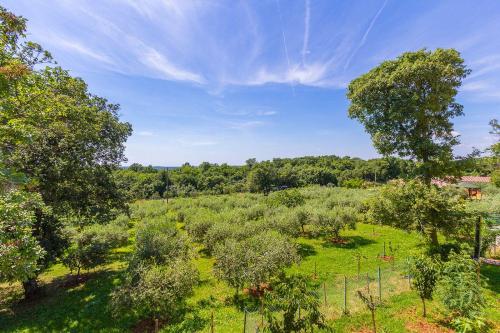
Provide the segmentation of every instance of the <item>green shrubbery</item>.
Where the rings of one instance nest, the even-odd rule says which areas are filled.
[[[94,225],[78,230],[74,230],[73,244],[68,250],[62,261],[72,272],[76,270],[78,277],[80,274],[80,270],[84,269],[88,270],[96,267],[104,263],[109,252],[113,248],[125,245],[128,239],[128,232],[120,226],[112,224],[106,225]]]

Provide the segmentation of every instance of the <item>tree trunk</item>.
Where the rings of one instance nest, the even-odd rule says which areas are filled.
[[[426,317],[426,306],[425,299],[423,298],[421,298],[423,306],[423,317]]]
[[[31,299],[39,293],[39,287],[38,282],[36,278],[31,278],[26,281],[22,282],[23,287],[24,291],[24,295],[25,299]]]
[[[437,230],[434,226],[431,230],[430,235],[431,244],[437,248],[438,246],[439,248],[439,243]]]
[[[481,249],[481,232],[480,234],[481,228],[481,216],[479,216],[476,221],[475,225],[474,250],[474,259],[478,260],[480,259]]]
[[[373,333],[376,333],[376,327],[375,314],[375,310],[371,310],[372,323],[373,327]]]

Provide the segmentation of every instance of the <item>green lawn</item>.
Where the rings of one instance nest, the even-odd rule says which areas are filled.
[[[436,300],[429,305],[429,318],[425,321],[420,318],[421,306],[416,294],[409,289],[404,259],[419,248],[421,243],[418,235],[387,227],[358,224],[357,229],[342,232],[349,243],[344,245],[333,244],[324,240],[304,237],[298,239],[302,262],[288,270],[315,276],[321,284],[322,302],[326,293],[326,302],[321,309],[337,332],[361,332],[370,327],[370,315],[355,296],[355,289],[366,288],[368,273],[370,290],[378,297],[378,268],[381,267],[382,305],[377,311],[377,319],[384,332],[411,332],[414,324],[420,327],[440,327],[444,317]],[[20,285],[0,286],[0,332],[121,332],[130,330],[138,318],[113,319],[108,311],[109,293],[118,282],[125,267],[126,255],[132,250],[130,246],[113,251],[113,262],[90,274],[87,281],[75,287],[64,287],[63,281],[68,272],[62,265],[56,265],[40,277],[47,290],[47,295],[32,303],[16,303],[15,299],[21,293]],[[211,317],[213,312],[215,332],[243,332],[244,308],[248,310],[246,332],[254,332],[261,321],[258,303],[247,296],[242,296],[237,304],[233,300],[234,290],[215,278],[212,273],[213,259],[198,251],[197,256],[193,259],[200,272],[201,282],[188,302],[188,308],[183,320],[166,327],[161,332],[190,332],[197,331],[210,332]],[[496,267],[483,267],[483,279],[490,306],[487,314],[489,319],[500,323],[498,295],[500,291],[500,269]],[[385,241],[387,253],[389,241],[397,247],[395,267],[391,263],[378,259],[383,250]],[[347,298],[348,316],[342,314],[344,305],[344,276],[347,276]],[[357,271],[356,250],[362,254],[361,273],[358,281]],[[194,244],[195,249],[201,250],[200,246]]]

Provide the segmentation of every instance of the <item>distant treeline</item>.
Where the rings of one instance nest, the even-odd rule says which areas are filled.
[[[358,158],[331,156],[308,157],[294,158],[276,158],[270,161],[257,162],[255,158],[247,160],[245,165],[239,166],[233,166],[226,164],[212,164],[205,161],[198,166],[193,166],[188,163],[176,168],[171,167],[163,168],[142,165],[135,163],[114,173],[118,184],[129,200],[172,197],[177,196],[189,196],[201,193],[220,194],[249,191],[256,192],[267,192],[276,189],[299,187],[316,184],[332,186],[359,187],[370,185],[370,183],[384,183],[391,179],[402,178],[414,178],[416,167],[415,163],[411,161],[392,157],[366,160]],[[489,158],[479,158],[466,170],[466,174],[488,175],[493,167]]]
[[[115,172],[116,179],[119,186],[125,193],[129,200],[145,198],[159,198],[169,196],[187,196],[199,193],[207,193],[218,194],[251,191],[266,192],[276,188],[299,187],[314,184],[336,186],[358,186],[364,182],[385,182],[390,179],[413,177],[414,163],[410,161],[394,158],[363,160],[359,158],[328,156],[318,157],[278,158],[268,161],[258,162],[254,159],[247,160],[244,166],[231,166],[227,164],[212,164],[205,161],[198,166],[193,166],[187,163],[178,168],[160,169],[156,167],[142,165],[135,163],[125,169],[121,169]]]

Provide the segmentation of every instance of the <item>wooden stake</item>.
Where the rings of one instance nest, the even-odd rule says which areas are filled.
[[[155,321],[155,323],[154,332],[157,333],[159,332],[159,321],[156,317],[154,321]]]
[[[211,333],[214,333],[214,313],[212,310],[211,315]]]
[[[347,314],[347,278],[348,277],[344,276],[344,314]]]
[[[379,265],[378,270],[378,281],[379,297],[380,302],[382,298],[381,281],[381,269]]]
[[[370,279],[368,273],[366,274],[367,288],[367,293],[370,294]]]
[[[244,322],[243,333],[246,333],[247,315],[247,312],[245,308],[244,311]]]
[[[324,282],[323,285],[324,297],[324,301],[326,307],[327,304],[327,299],[326,286],[326,282]]]

